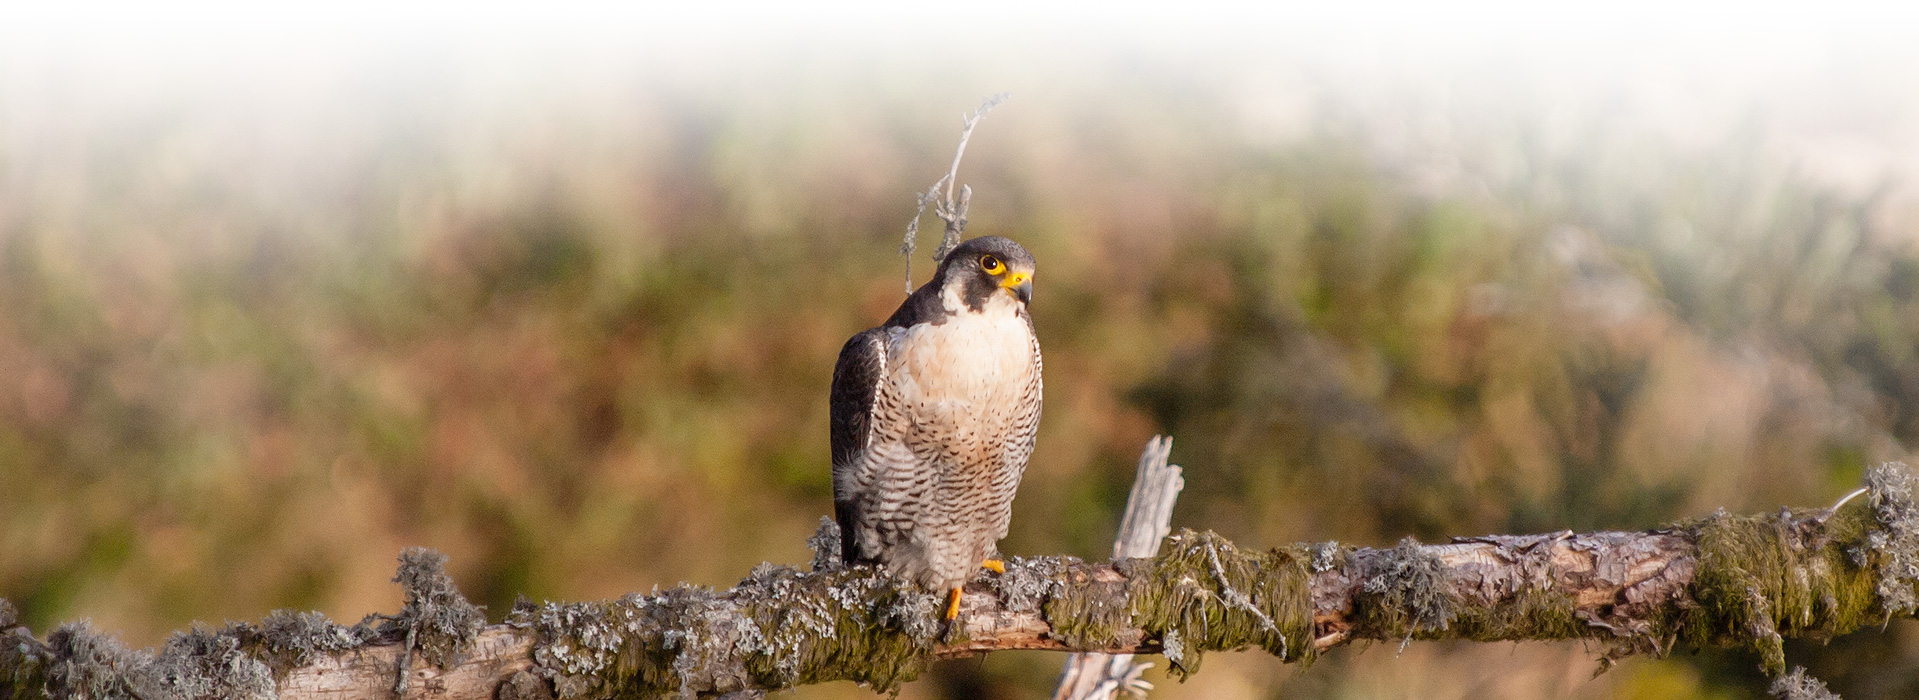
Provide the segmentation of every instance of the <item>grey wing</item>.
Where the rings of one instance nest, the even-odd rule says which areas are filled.
[[[843,561],[852,562],[860,561],[858,540],[862,527],[861,505],[864,501],[859,491],[867,485],[867,475],[861,473],[866,467],[866,454],[871,436],[873,407],[886,370],[886,330],[876,327],[855,335],[843,347],[836,365],[830,396],[831,449],[836,517],[841,529]]]

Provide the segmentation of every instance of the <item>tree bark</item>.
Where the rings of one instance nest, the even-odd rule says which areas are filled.
[[[983,574],[968,586],[958,626],[945,630],[939,621],[940,597],[899,583],[870,567],[809,572],[764,564],[731,590],[684,587],[596,603],[520,605],[503,624],[483,626],[439,570],[443,558],[409,553],[400,572],[409,603],[403,613],[344,628],[314,614],[275,613],[262,622],[180,633],[161,652],[132,652],[81,625],[67,625],[40,641],[15,625],[10,608],[0,604],[0,699],[51,696],[389,698],[399,684],[408,698],[510,698],[721,695],[848,679],[885,690],[916,677],[931,660],[1013,649],[1165,655],[1175,673],[1195,672],[1205,651],[1258,648],[1293,662],[1357,640],[1465,639],[1481,641],[1584,638],[1604,643],[1603,663],[1630,654],[1662,655],[1684,647],[1727,646],[1751,649],[1775,676],[1784,672],[1783,637],[1830,637],[1913,613],[1919,566],[1919,514],[1903,464],[1870,472],[1870,496],[1841,509],[1784,510],[1768,515],[1716,515],[1656,530],[1459,538],[1445,544],[1366,548],[1327,543],[1246,551],[1211,533],[1180,532],[1166,539],[1157,557],[1094,564],[1063,556],[1014,559],[1003,575]]]

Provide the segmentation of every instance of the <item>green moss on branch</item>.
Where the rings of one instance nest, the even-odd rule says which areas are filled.
[[[1784,637],[1832,638],[1881,619],[1874,572],[1854,565],[1847,554],[1848,546],[1859,542],[1872,520],[1861,508],[1830,516],[1824,511],[1788,511],[1762,516],[1713,515],[1687,527],[1698,546],[1698,568],[1688,592],[1692,602],[1670,618],[1673,633],[1692,646],[1739,646],[1756,652],[1769,676],[1785,672]]]
[[[1130,615],[1114,619],[1101,619],[1103,625],[1141,628],[1146,638],[1158,641],[1174,670],[1183,675],[1197,672],[1204,652],[1257,647],[1288,661],[1307,658],[1312,654],[1313,608],[1309,588],[1308,552],[1301,546],[1246,553],[1215,533],[1184,530],[1167,538],[1157,558],[1129,562],[1121,568],[1128,576],[1124,591]],[[1073,607],[1049,607],[1049,620],[1061,620],[1062,614],[1094,607],[1092,602],[1082,602]]]

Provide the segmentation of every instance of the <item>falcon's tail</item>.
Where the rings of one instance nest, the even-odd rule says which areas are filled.
[[[858,545],[859,521],[858,506],[856,502],[835,500],[835,515],[840,529],[842,561],[848,564],[870,563],[872,561],[861,556]]]

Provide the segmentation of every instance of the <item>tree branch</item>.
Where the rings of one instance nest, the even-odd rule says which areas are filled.
[[[275,613],[262,622],[178,633],[161,652],[131,652],[82,623],[65,625],[42,641],[16,626],[11,607],[0,607],[0,697],[175,697],[390,698],[407,647],[405,698],[598,697],[677,693],[687,698],[849,679],[887,690],[918,675],[932,660],[999,650],[1036,649],[1124,654],[1164,653],[1176,673],[1194,673],[1205,651],[1258,648],[1293,662],[1353,641],[1587,639],[1606,645],[1602,665],[1629,654],[1661,655],[1686,647],[1720,646],[1752,649],[1773,676],[1784,675],[1783,637],[1828,638],[1912,613],[1919,558],[1919,513],[1904,465],[1885,465],[1868,473],[1869,498],[1844,509],[1781,510],[1771,515],[1715,515],[1657,530],[1463,538],[1444,544],[1375,549],[1326,543],[1246,551],[1211,533],[1178,532],[1154,558],[1091,564],[1068,557],[1015,558],[1002,576],[984,574],[969,584],[958,628],[941,630],[938,597],[898,583],[871,567],[808,572],[764,564],[731,590],[684,587],[601,602],[517,606],[505,623],[482,628],[440,575],[437,556],[409,556],[400,571],[409,604],[402,614],[339,627],[316,614]]]

